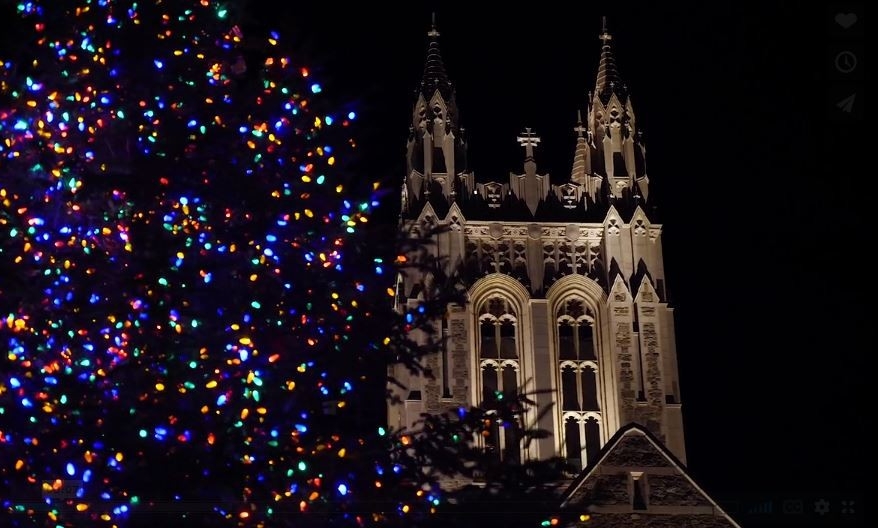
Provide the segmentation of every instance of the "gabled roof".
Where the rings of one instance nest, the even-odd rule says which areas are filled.
[[[620,526],[623,519],[625,526],[676,527],[689,525],[710,528],[741,528],[689,475],[683,463],[672,454],[660,441],[641,425],[632,423],[623,427],[611,438],[585,470],[573,481],[561,497],[561,508],[575,507],[579,504],[588,509],[591,517],[589,527]],[[631,506],[629,490],[629,475],[642,472],[645,476],[647,509],[634,510]]]

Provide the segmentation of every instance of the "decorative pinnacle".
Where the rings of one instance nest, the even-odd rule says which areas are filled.
[[[431,15],[431,28],[429,32],[427,34],[428,36],[434,38],[440,36],[440,34],[437,29],[436,24],[436,14],[434,11]]]
[[[608,27],[607,17],[603,15],[602,20],[602,32],[599,38],[606,43],[606,41],[612,40],[612,37],[609,32]]]
[[[432,29],[427,33],[429,42],[428,43],[427,55],[421,85],[421,92],[428,101],[433,95],[437,89],[441,92],[443,99],[449,101],[452,94],[451,84],[448,78],[442,59],[439,47],[439,33],[436,27],[435,12],[432,17]]]
[[[599,37],[602,42],[600,59],[595,90],[596,94],[602,97],[607,93],[615,91],[616,87],[622,84],[616,67],[615,58],[612,50],[611,43],[612,37],[609,33],[605,16],[603,17],[602,32]]]
[[[572,129],[576,132],[579,138],[585,137],[583,135],[587,130],[583,125],[581,111],[577,109],[577,126]]]

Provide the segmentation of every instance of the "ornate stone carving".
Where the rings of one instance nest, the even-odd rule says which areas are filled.
[[[613,236],[619,236],[621,231],[620,226],[616,218],[610,218],[607,224],[606,231],[608,235]]]
[[[449,322],[450,343],[451,383],[451,390],[455,404],[466,404],[468,397],[469,372],[468,363],[467,335],[466,326],[466,311],[460,307],[454,307],[451,311],[451,316]]]
[[[659,409],[662,407],[664,400],[664,392],[662,389],[661,371],[659,363],[659,343],[656,323],[652,322],[645,322],[641,325],[641,329],[645,350],[644,352],[646,391],[647,400],[652,408]]]
[[[529,224],[527,227],[527,237],[534,239],[539,239],[543,233],[543,230],[541,226],[537,224]]]
[[[441,390],[438,379],[439,373],[439,353],[431,353],[426,358],[425,365],[429,371],[433,374],[433,376],[424,378],[422,400],[424,404],[425,411],[429,413],[438,413],[442,411],[440,403]]]
[[[627,322],[621,322],[617,324],[616,339],[616,345],[619,347],[630,347],[632,342],[631,336],[631,332],[629,326]]]

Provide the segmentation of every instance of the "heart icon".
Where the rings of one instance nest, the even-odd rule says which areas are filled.
[[[836,23],[845,29],[849,29],[851,27],[857,22],[858,18],[855,13],[838,13],[835,17]]]

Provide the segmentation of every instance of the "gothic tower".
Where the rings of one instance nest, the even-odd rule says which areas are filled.
[[[537,406],[529,422],[551,433],[522,452],[508,447],[518,444],[500,424],[485,441],[498,455],[538,459],[561,455],[584,467],[616,432],[630,423],[639,423],[681,460],[685,460],[673,312],[667,301],[662,248],[662,227],[652,210],[642,137],[637,127],[632,99],[617,67],[611,35],[604,22],[595,87],[579,116],[573,130],[575,143],[570,174],[554,178],[539,169],[536,152],[541,139],[527,128],[517,140],[525,150],[522,168],[501,181],[477,182],[466,161],[467,144],[459,121],[454,88],[442,61],[436,24],[428,33],[427,57],[423,77],[415,94],[407,153],[407,171],[403,182],[400,227],[405,233],[416,233],[426,224],[445,224],[432,249],[450,272],[457,272],[468,292],[468,303],[449,306],[445,319],[437,323],[448,338],[444,349],[426,359],[432,378],[412,376],[401,368],[391,374],[407,387],[396,391],[401,403],[389,406],[387,419],[392,427],[411,427],[423,412],[435,413],[480,402],[487,393],[536,392]],[[401,276],[397,298],[400,309],[415,306],[427,276]]]

